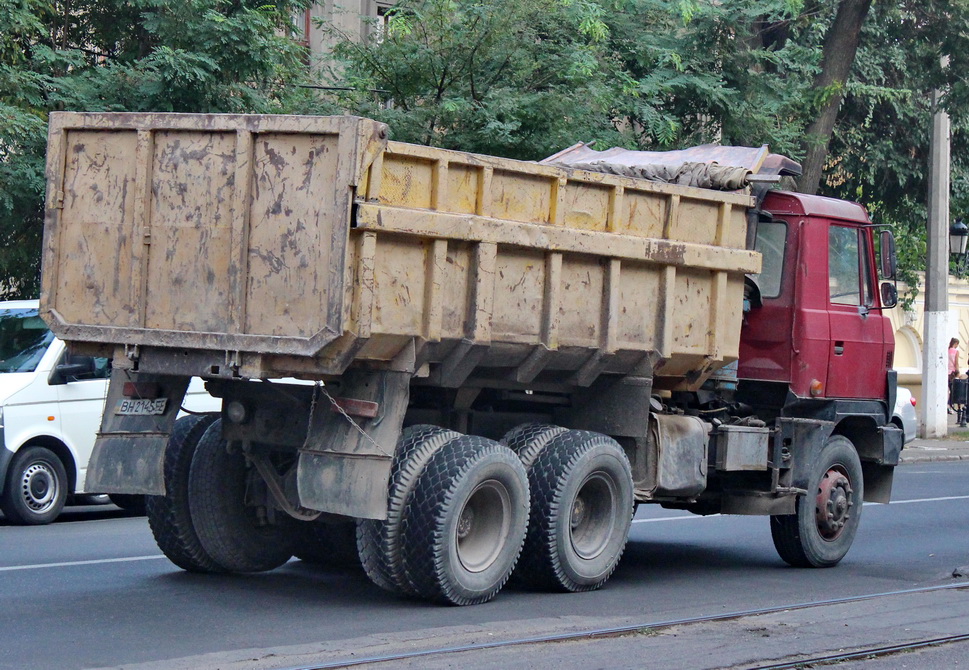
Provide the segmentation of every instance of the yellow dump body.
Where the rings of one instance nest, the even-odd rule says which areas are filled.
[[[711,191],[387,141],[385,125],[355,117],[56,113],[50,122],[42,313],[56,334],[84,349],[138,354],[143,370],[179,364],[185,373],[206,376],[331,378],[358,364],[410,370],[444,386],[459,386],[471,377],[509,383],[587,385],[602,373],[635,374],[643,365],[656,363],[656,387],[691,386],[738,355],[744,273],[760,271],[760,255],[745,249],[748,194]]]

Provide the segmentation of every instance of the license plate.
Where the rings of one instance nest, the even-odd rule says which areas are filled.
[[[126,399],[118,400],[115,411],[115,415],[142,416],[147,416],[160,415],[164,414],[167,404],[167,398],[151,399]]]

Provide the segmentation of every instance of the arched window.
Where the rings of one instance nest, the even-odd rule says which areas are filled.
[[[921,340],[915,330],[909,326],[903,326],[895,331],[895,345],[894,368],[900,373],[921,374],[922,366],[922,351]]]

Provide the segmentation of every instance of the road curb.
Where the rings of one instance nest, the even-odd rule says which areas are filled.
[[[969,460],[969,455],[954,454],[938,455],[923,455],[905,455],[900,458],[900,464],[907,464],[925,462],[949,462],[954,461]]]

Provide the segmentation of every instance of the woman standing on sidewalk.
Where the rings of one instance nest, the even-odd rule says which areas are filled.
[[[959,340],[951,337],[948,349],[948,372],[949,394],[948,412],[951,414],[954,413],[952,394],[953,381],[957,377],[959,368],[958,361],[958,353]]]

